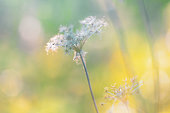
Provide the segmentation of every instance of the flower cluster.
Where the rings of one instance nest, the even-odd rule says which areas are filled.
[[[108,24],[107,23],[104,18],[98,19],[96,17],[90,16],[84,19],[85,20],[80,21],[81,27],[78,31],[77,29],[75,33],[72,25],[68,26],[60,26],[59,30],[59,34],[50,39],[50,40],[47,44],[46,49],[47,53],[51,51],[51,52],[56,51],[58,48],[63,47],[66,53],[70,53],[72,51],[76,52],[74,58],[72,59],[77,61],[80,57],[80,54],[84,54],[81,56],[85,56],[86,52],[83,52],[82,50],[83,46],[88,38],[90,38],[92,35],[97,34],[101,32],[103,28],[104,27]]]
[[[49,42],[47,43],[46,48],[45,48],[47,53],[50,51],[56,51],[57,48],[58,50],[58,47],[62,47],[63,45],[63,40],[64,42],[63,37],[63,35],[58,34],[58,35],[55,36],[51,38]]]
[[[105,99],[109,100],[113,100],[114,102],[119,101],[125,103],[129,100],[128,99],[129,96],[134,94],[138,91],[139,87],[141,87],[143,84],[143,82],[141,81],[138,82],[136,78],[137,77],[134,77],[129,80],[127,79],[123,81],[123,84],[118,86],[116,83],[112,86],[111,87],[107,87],[105,88],[106,96],[105,94]]]

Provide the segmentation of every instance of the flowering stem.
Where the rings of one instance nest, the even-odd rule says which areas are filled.
[[[93,100],[94,105],[97,113],[99,113],[98,110],[95,99],[93,93],[90,81],[87,69],[85,62],[82,56],[81,52],[80,51],[80,55],[83,66],[85,71],[87,80],[88,82],[89,88],[91,95],[91,96]]]

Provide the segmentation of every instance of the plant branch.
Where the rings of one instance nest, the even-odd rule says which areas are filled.
[[[85,62],[82,56],[81,51],[80,53],[80,57],[85,71],[87,80],[88,82],[89,89],[91,94],[92,99],[97,113],[99,113],[98,110],[95,99],[93,93],[90,81],[87,69]]]

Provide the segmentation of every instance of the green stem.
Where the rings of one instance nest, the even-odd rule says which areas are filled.
[[[89,89],[91,94],[92,99],[97,113],[99,113],[98,110],[95,99],[93,93],[90,81],[88,73],[87,68],[85,64],[85,62],[82,56],[81,51],[80,53],[80,57],[85,71],[87,80],[88,82]]]
[[[150,51],[151,51],[152,65],[154,72],[153,72],[155,75],[155,82],[154,80],[155,84],[154,82],[155,86],[155,101],[156,99],[155,106],[155,113],[159,113],[159,106],[160,102],[159,104],[160,94],[159,96],[160,91],[158,90],[160,90],[159,85],[160,84],[159,81],[159,70],[158,63],[156,59],[156,56],[154,52],[154,35],[152,29],[150,20],[149,15],[146,8],[144,0],[138,0],[138,3],[140,8],[141,14],[142,14],[146,29],[146,30],[148,34],[148,39]]]
[[[105,0],[105,4],[107,8],[107,12],[109,17],[111,20],[113,24],[115,29],[118,36],[120,49],[121,51],[121,53],[123,60],[126,72],[128,76],[128,77],[132,77],[132,76],[136,75],[136,74],[133,68],[131,60],[129,54],[128,49],[127,51],[126,37],[124,33],[124,30],[122,26],[122,21],[121,23],[120,18],[117,11],[115,5],[114,7],[114,2],[111,0]]]

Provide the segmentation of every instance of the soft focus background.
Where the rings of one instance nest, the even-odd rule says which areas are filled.
[[[129,99],[129,113],[154,113],[155,105],[155,95],[159,95],[159,113],[170,113],[170,28],[170,0],[145,0],[146,7],[149,17],[151,26],[153,33],[153,37],[148,36],[146,27],[140,9],[140,5],[137,0],[111,0],[112,5],[108,7],[104,0],[0,0],[0,113],[95,113],[84,71],[81,64],[77,64],[72,61],[73,55],[65,55],[62,49],[51,55],[47,55],[45,51],[45,46],[49,39],[57,33],[60,25],[68,25],[73,24],[75,28],[80,26],[78,22],[88,16],[95,16],[100,17],[105,16],[109,24],[109,25],[100,36],[94,36],[88,41],[84,47],[84,50],[88,52],[86,59],[86,62],[90,77],[94,94],[95,96],[100,113],[106,113],[111,106],[107,103],[102,106],[99,104],[104,102],[104,88],[114,83],[122,80],[129,76],[137,75],[139,80],[143,80],[144,84],[140,89],[140,93]],[[158,62],[159,78],[159,85],[154,82],[155,75],[153,73],[152,58],[151,53],[154,53],[157,64]],[[114,113],[128,113],[127,108],[120,104],[114,106]],[[118,23],[114,23],[108,14],[109,10],[113,8],[117,11],[110,14],[117,14],[119,17]],[[121,24],[123,28],[116,30],[116,24]],[[123,38],[119,36],[120,30],[124,34]],[[155,94],[155,86],[160,88]],[[149,43],[148,39],[150,37],[151,43]],[[119,47],[123,46],[124,50]]]

